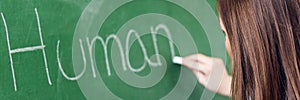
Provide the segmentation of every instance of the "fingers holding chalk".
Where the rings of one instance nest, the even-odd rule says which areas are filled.
[[[183,65],[187,67],[188,68],[198,70],[199,70],[198,66],[199,68],[199,63],[195,62],[197,61],[191,60],[185,60],[185,63],[183,60],[186,58],[175,56],[173,59],[173,63]]]
[[[201,66],[205,66],[204,64],[197,61],[193,59],[190,58],[192,57],[183,57],[185,58],[176,56],[173,58],[173,63],[182,65],[190,69],[203,72],[204,73],[206,73],[206,68],[204,67],[199,67]]]
[[[173,63],[178,64],[183,64],[183,58],[181,57],[175,56],[173,59]]]

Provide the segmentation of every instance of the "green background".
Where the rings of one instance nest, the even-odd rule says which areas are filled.
[[[0,10],[4,15],[8,26],[10,43],[12,49],[40,45],[40,41],[34,9],[37,8],[39,13],[43,35],[44,43],[46,46],[45,50],[46,52],[51,80],[53,84],[49,86],[45,71],[44,62],[41,50],[29,52],[13,54],[14,66],[18,90],[14,91],[13,81],[10,66],[9,56],[4,26],[2,19],[0,23],[0,99],[4,100],[19,99],[43,99],[50,100],[54,99],[63,100],[86,99],[84,95],[81,91],[76,81],[71,81],[64,78],[58,68],[56,56],[56,44],[59,39],[61,44],[60,54],[62,65],[66,73],[70,76],[74,76],[72,57],[72,44],[74,32],[77,23],[84,9],[92,1],[88,0],[27,0],[0,0]],[[210,50],[208,40],[199,22],[186,11],[181,11],[180,7],[172,5],[170,5],[164,1],[156,0],[137,0],[120,7],[109,16],[105,21],[98,34],[104,37],[111,33],[115,33],[126,21],[135,16],[146,13],[158,13],[170,16],[184,25],[194,38],[199,51],[199,52],[210,55]],[[158,46],[165,48],[160,51],[167,61],[168,65],[167,71],[161,82],[151,88],[141,89],[129,86],[123,83],[115,74],[113,68],[111,77],[107,76],[106,71],[103,67],[98,68],[107,87],[116,95],[123,99],[157,99],[169,92],[176,83],[178,78],[180,67],[171,63],[170,53],[166,47],[168,40],[163,37],[158,37],[158,40],[163,42]],[[133,64],[139,65],[142,60],[140,55],[140,49],[137,43],[134,43],[130,52],[130,56]],[[198,82],[195,88],[189,99],[194,100],[199,100],[203,90],[203,88]],[[216,0],[208,0],[208,2],[213,9],[215,9]],[[143,76],[149,74],[149,68],[137,74]],[[145,36],[141,39],[146,42],[151,40],[150,36]],[[95,56],[99,64],[104,63],[105,62],[100,60],[102,56]],[[227,97],[216,95],[214,99],[228,99]],[[146,44],[147,49],[153,46],[150,42]],[[139,93],[143,95],[130,96],[131,93]],[[101,51],[102,47],[95,50],[97,51]],[[137,10],[140,6],[144,10]],[[150,3],[159,4],[154,6]],[[151,50],[149,54],[154,54]],[[103,54],[96,54],[97,55],[105,55]]]

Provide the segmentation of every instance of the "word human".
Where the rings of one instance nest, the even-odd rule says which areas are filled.
[[[157,43],[157,37],[158,31],[164,31],[166,35],[166,36],[169,40],[170,51],[173,59],[174,55],[175,57],[173,42],[171,35],[171,33],[167,27],[167,26],[163,24],[160,24],[155,27],[151,27],[150,29],[151,31],[151,35],[153,39],[154,49],[156,57],[156,62],[151,61],[148,54],[144,44],[140,37],[138,32],[132,29],[129,30],[127,35],[126,37],[125,46],[125,50],[121,44],[120,38],[116,35],[112,34],[110,35],[105,39],[97,35],[90,39],[86,36],[85,40],[87,44],[89,59],[90,60],[92,73],[94,78],[96,78],[95,61],[93,52],[95,45],[96,42],[100,42],[104,50],[104,54],[105,58],[106,66],[108,76],[112,75],[111,74],[111,69],[109,64],[108,53],[108,43],[111,41],[115,41],[119,49],[120,55],[121,57],[122,67],[124,71],[128,70],[135,72],[139,72],[143,70],[146,66],[146,64],[148,64],[152,66],[161,66],[162,64],[161,60],[158,55],[159,55],[159,53]],[[49,85],[53,85],[50,76],[49,69],[47,60],[47,56],[45,50],[46,45],[44,44],[43,40],[41,24],[39,14],[37,8],[34,8],[35,12],[37,25],[39,33],[39,35],[40,45],[35,46],[12,49],[10,44],[9,33],[9,29],[6,22],[4,14],[1,11],[1,15],[5,30],[9,54],[10,64],[14,86],[14,90],[17,91],[17,82],[15,74],[14,65],[13,55],[16,54],[26,52],[31,52],[41,50],[44,62],[46,76]],[[142,50],[144,58],[144,64],[140,66],[132,67],[130,63],[129,56],[129,41],[132,36],[136,36],[135,37]],[[83,44],[83,39],[79,39],[78,42],[79,41],[81,52],[82,57],[83,65],[82,71],[77,75],[73,76],[68,76],[65,72],[61,64],[61,61],[59,56],[60,44],[60,40],[57,41],[56,54],[57,61],[58,63],[58,67],[60,71],[65,78],[69,80],[77,80],[81,78],[84,74],[86,72],[86,68],[87,60],[84,47]]]

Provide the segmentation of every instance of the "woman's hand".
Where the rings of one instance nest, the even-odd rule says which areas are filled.
[[[211,91],[216,92],[223,95],[230,96],[231,83],[232,77],[228,75],[224,64],[222,60],[223,59],[209,57],[202,54],[194,54],[196,55],[191,55],[183,58],[183,65],[192,70],[196,77],[199,82],[200,83],[206,88]]]

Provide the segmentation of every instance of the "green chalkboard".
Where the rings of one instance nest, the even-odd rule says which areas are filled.
[[[215,12],[215,0],[121,0],[9,0],[0,0],[0,7],[1,16],[0,25],[0,100],[24,99],[54,100],[80,100],[85,99],[106,100],[123,99],[127,100],[138,99],[148,99],[152,100],[161,99],[181,100],[186,99],[196,100],[201,99],[229,99],[229,98],[210,92],[198,83],[192,72],[185,68],[172,63],[172,57],[177,56],[184,56],[197,53],[203,53],[211,56],[223,58],[226,63],[227,55],[225,51],[224,42],[224,37],[220,31],[218,23],[218,19]]]

